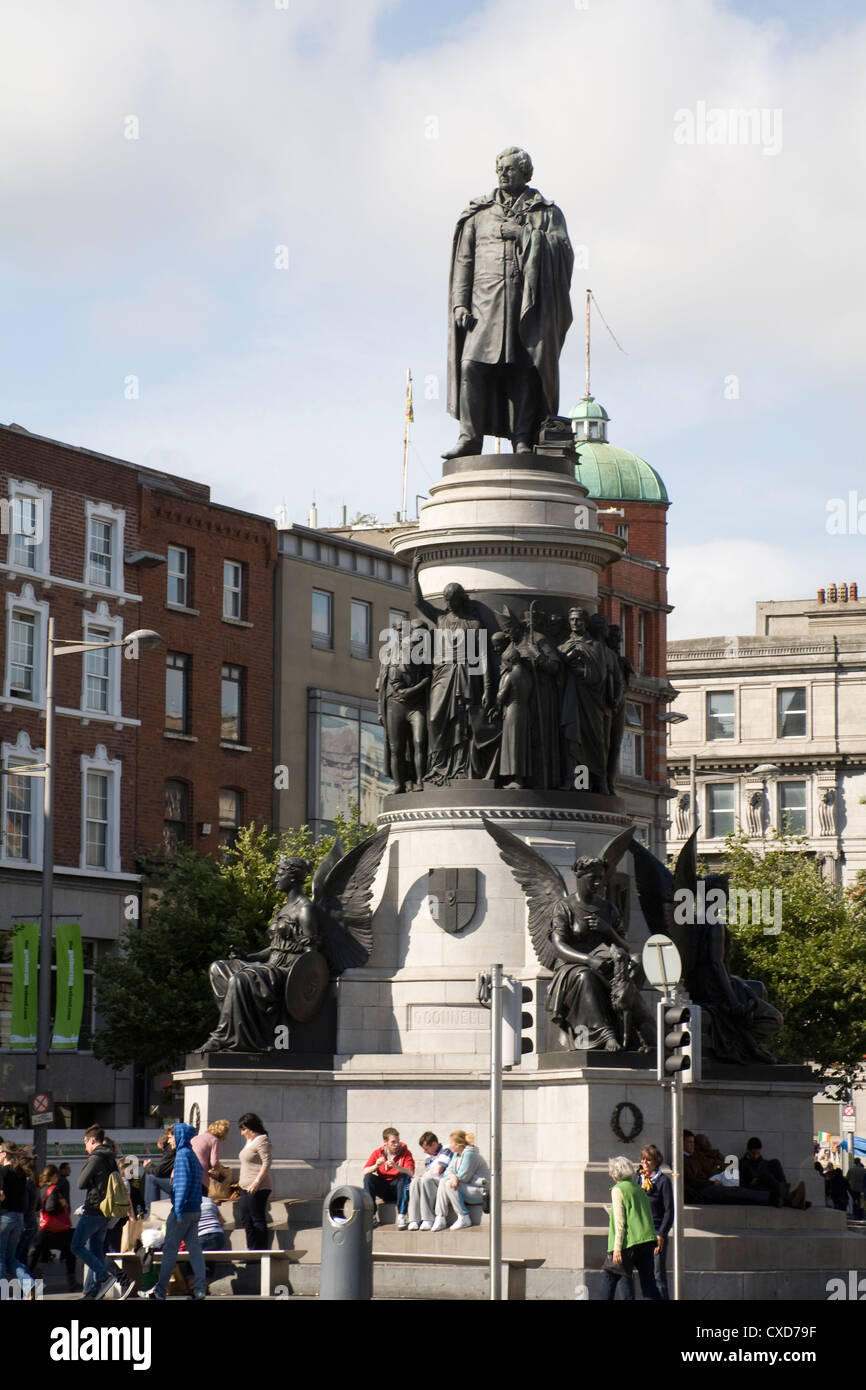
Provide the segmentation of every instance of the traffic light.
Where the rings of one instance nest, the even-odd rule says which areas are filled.
[[[533,987],[506,975],[503,980],[503,1065],[508,1066],[519,1065],[522,1056],[535,1050],[535,1015],[525,1006],[531,1006],[534,999]]]
[[[701,1080],[701,1029],[700,1008],[690,1003],[684,1004],[661,1000],[657,1007],[657,1077],[661,1082],[682,1073],[683,1083]]]

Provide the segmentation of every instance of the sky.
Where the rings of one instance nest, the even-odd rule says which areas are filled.
[[[416,381],[408,501],[427,492],[458,429],[445,411],[446,284],[453,223],[469,198],[493,188],[495,154],[512,143],[527,147],[535,164],[533,184],[562,207],[578,257],[572,287],[576,321],[561,356],[563,414],[584,394],[583,295],[589,285],[624,352],[594,319],[591,387],[611,415],[610,439],[651,461],[669,488],[670,636],[750,633],[757,599],[805,597],[826,583],[856,580],[864,587],[866,475],[860,414],[866,354],[863,271],[866,15],[859,3],[741,0],[522,0],[157,0],[46,0],[5,9],[0,20],[0,165],[5,211],[0,236],[0,421],[209,483],[215,500],[273,517],[281,506],[301,522],[315,499],[321,524],[337,524],[341,505],[390,520],[400,504],[405,369]],[[845,500],[844,534],[827,531],[834,499]]]

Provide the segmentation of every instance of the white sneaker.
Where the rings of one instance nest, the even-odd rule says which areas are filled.
[[[399,1213],[396,1219],[396,1223],[397,1229],[407,1229],[407,1217],[405,1214]]]
[[[453,1231],[469,1228],[472,1224],[470,1216],[467,1213],[459,1217],[450,1227],[449,1229]]]
[[[419,1228],[419,1223],[415,1221],[410,1221],[407,1230],[412,1231],[417,1231]]]
[[[430,1231],[432,1228],[432,1223],[426,1220],[421,1222],[419,1229],[422,1231]]]
[[[429,1229],[434,1233],[445,1229],[447,1224],[445,1218],[438,1215]]]

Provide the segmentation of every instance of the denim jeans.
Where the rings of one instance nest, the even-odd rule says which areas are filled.
[[[375,1207],[377,1197],[384,1202],[396,1202],[399,1214],[404,1215],[408,1212],[409,1189],[411,1180],[409,1174],[402,1174],[394,1179],[385,1178],[379,1172],[374,1172],[364,1175],[364,1189],[372,1199]]]
[[[72,1254],[80,1258],[98,1284],[102,1283],[108,1276],[109,1271],[104,1259],[105,1236],[110,1221],[99,1211],[86,1211],[82,1214],[74,1231],[71,1246]],[[85,1292],[89,1291],[90,1281],[85,1279]]]
[[[667,1282],[666,1263],[667,1253],[670,1236],[670,1232],[665,1239],[661,1252],[653,1254],[654,1275],[657,1288],[663,1301],[669,1301],[669,1291]]]
[[[199,1237],[202,1249],[206,1256],[208,1251],[225,1250],[229,1249],[229,1241],[225,1231],[213,1231]],[[221,1265],[214,1262],[209,1264],[205,1261],[206,1279],[210,1281],[217,1277]]]
[[[34,1282],[27,1267],[18,1260],[16,1253],[24,1228],[24,1220],[22,1212],[5,1212],[0,1217],[0,1277],[10,1280],[18,1279],[23,1294],[28,1295]]]
[[[200,1210],[183,1213],[179,1219],[172,1210],[167,1217],[165,1241],[163,1245],[160,1275],[155,1288],[155,1297],[162,1300],[166,1298],[168,1286],[174,1269],[180,1244],[184,1242],[190,1257],[190,1262],[195,1278],[194,1294],[204,1296],[206,1289],[206,1274],[198,1227],[201,1214]]]
[[[146,1212],[149,1216],[151,1203],[170,1197],[172,1180],[170,1176],[162,1177],[146,1172],[144,1182],[144,1199]]]

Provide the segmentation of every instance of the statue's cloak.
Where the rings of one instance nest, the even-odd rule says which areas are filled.
[[[523,193],[523,240],[518,245],[523,275],[523,286],[519,325],[520,339],[538,373],[546,415],[557,415],[559,405],[559,358],[572,317],[570,288],[574,257],[563,215],[559,207],[528,186]],[[466,221],[497,201],[495,192],[471,201],[458,220],[454,235],[449,278],[449,324],[447,409],[454,418],[459,418],[461,367],[465,331],[454,324],[452,301],[458,245]],[[508,439],[512,432],[505,395],[492,392],[484,434]]]

